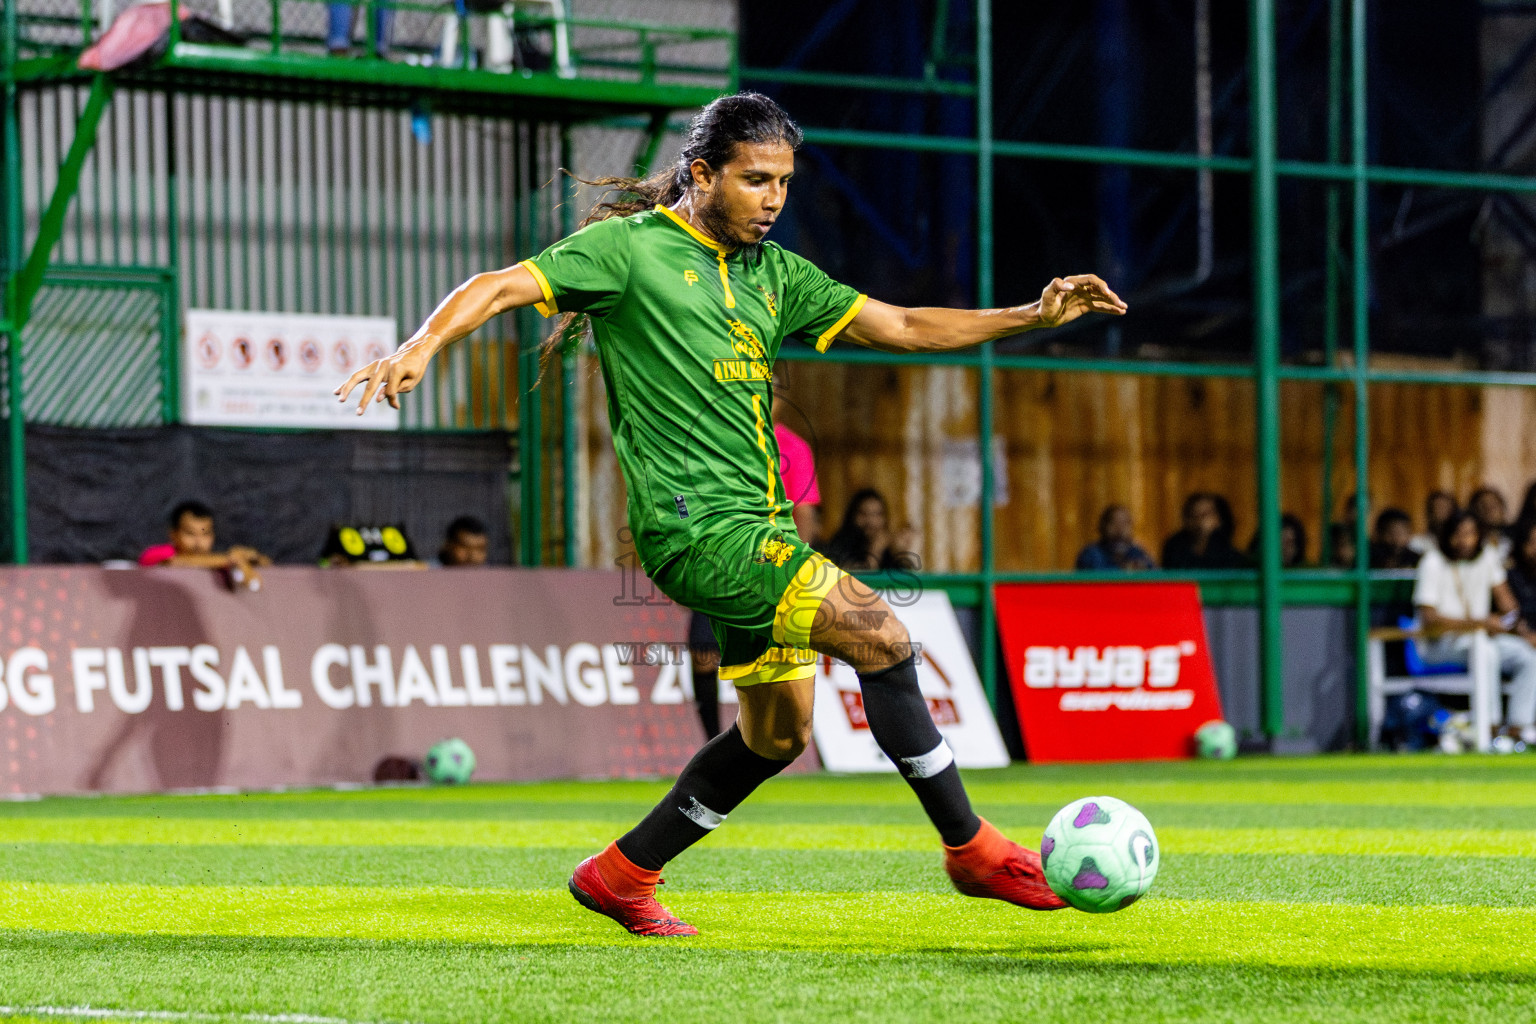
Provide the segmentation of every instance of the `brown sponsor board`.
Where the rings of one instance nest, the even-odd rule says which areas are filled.
[[[0,569],[0,788],[11,793],[314,785],[367,781],[375,764],[388,754],[420,757],[435,740],[458,735],[478,754],[477,780],[668,775],[677,772],[704,739],[692,705],[684,639],[686,611],[669,603],[644,603],[620,572],[504,569],[386,572],[277,568],[266,570],[260,592],[231,592],[211,571],[38,568]]]

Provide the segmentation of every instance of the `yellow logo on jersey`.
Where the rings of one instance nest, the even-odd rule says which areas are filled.
[[[714,359],[713,364],[714,376],[717,382],[726,383],[749,381],[772,380],[772,370],[767,364],[744,359]]]
[[[778,314],[776,306],[777,300],[776,293],[768,291],[758,284],[757,288],[764,296],[770,315],[776,318]]]
[[[771,538],[764,541],[755,560],[759,563],[770,563],[777,567],[782,567],[794,554],[795,547],[781,539]]]
[[[688,269],[683,272],[683,277],[689,288],[699,281],[699,276],[694,270]]]
[[[728,321],[732,337],[732,346],[733,350],[745,357],[751,359],[766,362],[766,352],[752,328],[738,320],[732,319]]]

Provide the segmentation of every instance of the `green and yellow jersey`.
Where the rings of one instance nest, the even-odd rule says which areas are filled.
[[[791,535],[790,508],[779,478],[779,455],[771,420],[772,368],[785,336],[804,336],[823,352],[865,304],[866,296],[832,280],[811,263],[767,241],[749,261],[741,250],[727,252],[665,206],[593,223],[523,263],[540,285],[545,300],[536,307],[546,317],[566,312],[590,313],[607,392],[614,445],[628,488],[628,514],[643,569],[649,574],[685,548],[696,534],[726,516],[780,517]]]

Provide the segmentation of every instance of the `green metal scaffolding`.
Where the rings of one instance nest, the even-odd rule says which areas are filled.
[[[977,303],[989,307],[994,301],[993,227],[997,160],[1054,161],[1246,175],[1251,184],[1254,347],[1252,361],[1233,365],[1000,354],[990,346],[940,357],[891,355],[844,347],[819,356],[790,347],[782,357],[869,364],[962,366],[977,371],[979,452],[986,453],[994,428],[997,373],[1013,370],[1249,379],[1255,388],[1260,563],[1255,571],[1150,575],[1199,582],[1208,604],[1256,604],[1260,614],[1261,729],[1272,739],[1284,735],[1282,609],[1288,605],[1334,605],[1354,608],[1358,678],[1363,677],[1370,605],[1403,592],[1403,578],[1368,568],[1369,390],[1372,384],[1536,386],[1536,374],[1389,370],[1370,367],[1368,201],[1372,185],[1393,184],[1488,191],[1536,192],[1536,177],[1370,165],[1366,155],[1366,0],[1329,0],[1328,150],[1324,162],[1281,160],[1277,151],[1275,0],[1249,0],[1250,156],[1240,157],[1000,139],[994,136],[992,1],[975,0],[974,81],[957,83],[928,72],[917,79],[737,67],[734,34],[606,24],[638,31],[638,64],[591,54],[589,67],[635,72],[630,78],[492,74],[465,67],[427,67],[365,57],[342,61],[326,58],[272,17],[269,46],[239,50],[187,43],[176,38],[157,68],[132,79],[140,88],[288,96],[318,89],[355,106],[400,106],[423,101],[484,116],[527,119],[557,126],[560,164],[570,166],[570,126],[593,122],[644,125],[648,135],[636,162],[649,165],[670,112],[687,110],[740,80],[968,98],[975,104],[975,134],[958,138],[807,126],[805,136],[812,143],[966,155],[975,160]],[[112,78],[87,78],[73,69],[75,49],[19,54],[16,2],[8,2],[0,45],[4,93],[4,312],[8,553],[15,563],[26,559],[22,333],[74,186],[67,178],[113,90]],[[1280,384],[1303,380],[1325,386],[1325,460],[1330,460],[1342,388],[1352,389],[1358,565],[1352,570],[1282,571],[1280,563]],[[1327,186],[1328,248],[1325,261],[1324,366],[1294,366],[1281,363],[1278,187],[1284,179],[1315,180]],[[520,435],[523,564],[545,560],[542,508],[558,506],[565,533],[558,561],[576,565],[574,357],[564,358],[558,404],[524,396]],[[19,89],[57,80],[90,83],[90,98],[58,177],[59,184],[30,250],[23,232],[17,114]],[[1083,574],[1000,572],[996,563],[993,465],[980,457],[980,572],[924,576],[923,582],[978,610],[982,680],[995,700],[999,675],[993,593],[999,583],[1085,578]],[[568,201],[550,215],[519,215],[511,233],[523,253],[573,226],[574,211]],[[665,60],[665,48],[683,37],[729,39],[729,66],[708,68]],[[536,326],[525,318],[517,335],[524,382],[537,375]],[[545,465],[545,418],[558,415],[563,439],[557,473]],[[176,318],[177,255],[173,232],[166,273]],[[680,84],[666,77],[717,73],[718,85]],[[1341,320],[1347,278],[1352,314],[1347,347]],[[174,357],[165,361],[165,394],[175,395]],[[1358,685],[1358,738],[1363,744],[1365,686]],[[160,343],[175,350],[175,322],[171,322]],[[391,3],[397,9],[441,10],[440,5]],[[1339,245],[1348,204],[1349,244]],[[943,29],[945,3],[936,18],[936,40]],[[84,5],[83,32],[89,37],[89,6]],[[1325,510],[1331,505],[1330,483],[1324,482]],[[1349,124],[1347,160],[1343,126]]]

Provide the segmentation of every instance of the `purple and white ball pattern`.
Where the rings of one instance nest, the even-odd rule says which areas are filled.
[[[1127,907],[1147,891],[1155,878],[1160,861],[1160,849],[1149,821],[1133,807],[1113,797],[1085,797],[1062,808],[1053,818],[1041,841],[1041,854],[1047,882],[1057,894],[1077,909],[1095,913],[1108,913]]]

